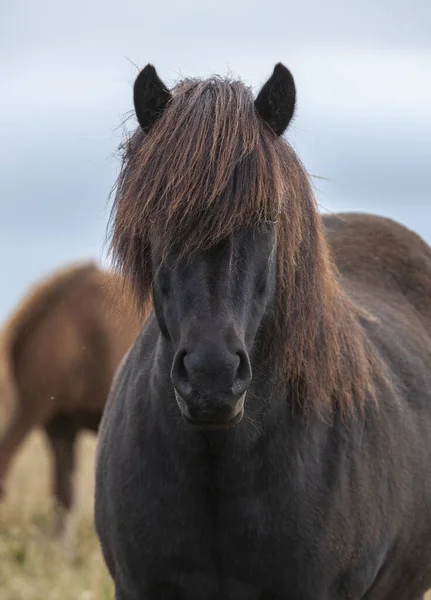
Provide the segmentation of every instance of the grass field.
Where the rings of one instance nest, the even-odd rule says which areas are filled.
[[[79,467],[76,479],[78,494],[78,535],[76,555],[73,561],[67,558],[60,543],[52,538],[50,528],[52,521],[52,497],[50,493],[50,457],[41,434],[34,432],[15,459],[8,481],[6,502],[0,505],[0,600],[113,600],[113,585],[104,565],[99,549],[92,522],[93,476],[95,437],[90,435],[82,435],[79,441]]]
[[[76,479],[78,494],[78,538],[76,556],[73,562],[67,559],[58,541],[53,540],[50,534],[50,525],[52,521],[52,499],[50,493],[50,458],[41,435],[35,432],[28,440],[14,462],[8,481],[7,501],[0,506],[0,600],[114,600],[113,585],[102,560],[92,522],[92,506],[94,485],[93,476],[95,437],[90,435],[82,435],[79,444],[78,472]],[[426,600],[431,600],[431,591],[426,596]]]

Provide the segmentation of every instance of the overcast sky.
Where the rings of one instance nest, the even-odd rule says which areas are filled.
[[[103,259],[105,227],[109,212],[108,196],[118,170],[116,149],[121,138],[121,120],[132,107],[132,85],[138,69],[151,61],[169,86],[182,76],[205,76],[213,73],[237,75],[257,91],[280,60],[293,71],[298,91],[297,114],[288,134],[309,172],[329,180],[315,179],[318,204],[325,210],[361,210],[393,216],[431,241],[431,2],[427,0],[318,0],[265,2],[222,0],[215,2],[165,0],[151,3],[135,0],[75,0],[74,4],[42,0],[5,0],[0,3],[0,206],[0,270],[1,274],[0,319],[6,315],[33,281],[68,262],[88,258]]]

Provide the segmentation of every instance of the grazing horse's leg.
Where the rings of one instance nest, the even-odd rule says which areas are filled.
[[[53,492],[56,499],[56,512],[55,535],[63,537],[66,552],[71,556],[74,554],[76,538],[76,520],[73,508],[73,478],[75,463],[75,442],[77,434],[77,428],[73,421],[66,417],[57,417],[48,423],[45,428],[50,443],[53,456]]]
[[[17,405],[11,420],[3,436],[0,440],[0,501],[4,494],[4,486],[8,470],[13,456],[32,429],[42,424],[46,419],[49,413],[50,407],[36,404],[28,406]]]

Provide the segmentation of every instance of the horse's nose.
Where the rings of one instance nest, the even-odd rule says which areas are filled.
[[[251,382],[251,370],[250,361],[247,353],[241,345],[237,344],[231,347],[227,345],[219,346],[212,342],[198,344],[191,348],[183,347],[176,353],[171,370],[171,382],[184,401],[198,397],[206,399],[207,403],[211,403],[211,398],[222,398],[226,401],[234,402],[245,393]]]
[[[171,381],[180,398],[179,402],[181,410],[194,420],[228,422],[232,416],[237,415],[240,403],[242,411],[243,397],[251,382],[251,371],[250,360],[247,353],[242,344],[235,340],[234,344],[223,343],[212,340],[204,340],[197,344],[182,347],[176,354],[172,365],[171,376]]]

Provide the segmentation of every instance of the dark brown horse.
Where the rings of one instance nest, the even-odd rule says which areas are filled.
[[[255,99],[243,83],[217,78],[181,82],[171,94],[150,65],[139,74],[134,87],[135,108],[140,127],[127,143],[112,216],[112,246],[117,263],[130,280],[140,301],[154,299],[154,311],[118,372],[104,415],[98,439],[95,520],[106,562],[115,581],[117,600],[416,600],[431,586],[431,248],[417,235],[387,218],[350,214],[322,218],[317,211],[308,176],[290,145],[281,137],[294,112],[296,94],[292,74],[280,63]]]
[[[3,491],[6,474],[12,458],[31,430],[36,427],[43,428],[49,439],[54,461],[53,477],[55,494],[61,514],[71,509],[73,492],[74,450],[77,435],[81,429],[97,430],[115,369],[138,333],[140,324],[129,294],[120,284],[118,276],[102,271],[91,263],[71,267],[55,274],[32,289],[8,320],[0,336],[0,405],[3,415],[0,442],[0,491]]]

